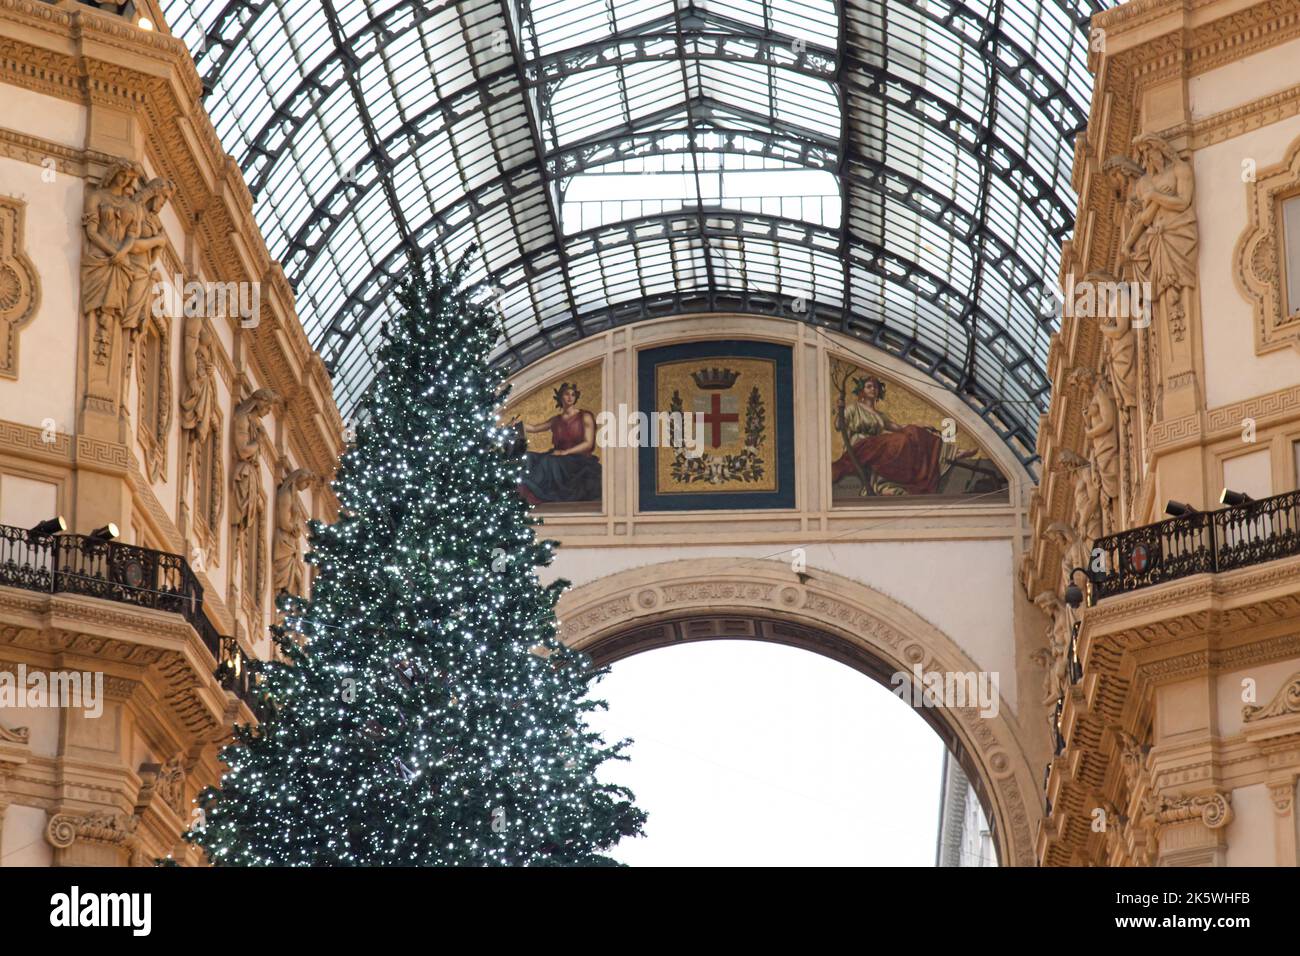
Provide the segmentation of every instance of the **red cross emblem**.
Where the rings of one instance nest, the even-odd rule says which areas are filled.
[[[1134,571],[1141,573],[1146,571],[1150,563],[1150,556],[1147,546],[1143,544],[1137,544],[1132,550],[1130,558],[1130,563]]]

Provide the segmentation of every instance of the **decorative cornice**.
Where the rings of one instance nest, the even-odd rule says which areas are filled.
[[[0,455],[5,454],[61,465],[70,465],[73,460],[71,435],[56,431],[48,434],[52,441],[45,441],[47,432],[43,429],[14,422],[0,420]]]
[[[53,595],[0,587],[0,621],[24,623],[0,628],[0,646],[10,645],[44,653],[68,653],[150,670],[161,684],[160,696],[177,721],[195,740],[205,742],[223,737],[225,696],[211,670],[210,657],[193,628],[178,615],[122,605],[83,596]]]

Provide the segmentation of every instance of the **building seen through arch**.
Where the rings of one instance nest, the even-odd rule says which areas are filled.
[[[528,446],[520,489],[561,547],[547,576],[572,582],[558,608],[564,640],[606,662],[649,648],[714,637],[774,641],[820,653],[908,693],[947,748],[936,863],[1005,866],[1297,865],[1296,785],[1300,769],[1300,350],[1300,17],[1284,3],[1257,1],[613,0],[106,2],[4,0],[0,15],[0,674],[69,673],[100,681],[93,708],[0,701],[0,865],[202,865],[201,851],[181,841],[197,792],[220,779],[217,750],[235,722],[255,720],[244,662],[270,655],[275,594],[310,592],[305,526],[338,513],[329,480],[373,378],[380,331],[415,256],[470,260],[469,283],[500,317],[499,363],[513,387],[503,414]]]

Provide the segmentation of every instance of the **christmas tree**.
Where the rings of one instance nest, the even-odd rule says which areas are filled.
[[[285,661],[253,664],[265,718],[256,726],[240,726],[222,756],[229,768],[219,789],[201,793],[202,819],[188,834],[216,865],[600,865],[614,862],[602,853],[624,836],[639,835],[645,818],[627,790],[597,781],[597,768],[627,744],[608,745],[586,725],[586,713],[604,704],[585,698],[595,673],[587,657],[564,647],[557,638],[554,605],[567,582],[542,587],[534,570],[552,560],[553,542],[536,540],[527,506],[518,495],[520,453],[498,421],[504,374],[487,363],[497,335],[494,314],[463,289],[465,260],[448,275],[427,264],[417,269],[399,297],[403,312],[384,333],[379,371],[353,442],[343,456],[334,487],[342,508],[336,524],[311,524],[311,561],[318,569],[310,600],[282,597],[283,623],[272,630]]]

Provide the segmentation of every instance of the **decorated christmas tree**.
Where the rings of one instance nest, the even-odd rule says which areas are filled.
[[[404,313],[384,333],[378,373],[352,444],[343,456],[334,487],[342,508],[336,524],[312,523],[310,562],[318,568],[310,600],[282,597],[283,623],[273,633],[286,661],[253,664],[265,718],[258,725],[237,727],[221,788],[201,794],[202,817],[189,834],[217,865],[599,865],[613,862],[602,853],[624,836],[639,835],[645,818],[626,790],[597,781],[597,768],[626,744],[608,745],[586,725],[586,714],[601,704],[585,697],[595,675],[586,656],[566,648],[557,640],[554,606],[565,582],[542,587],[534,571],[552,558],[553,543],[537,540],[527,506],[518,495],[520,452],[498,420],[504,374],[487,363],[497,335],[494,315],[463,290],[464,260],[450,275],[424,265],[399,296]]]

